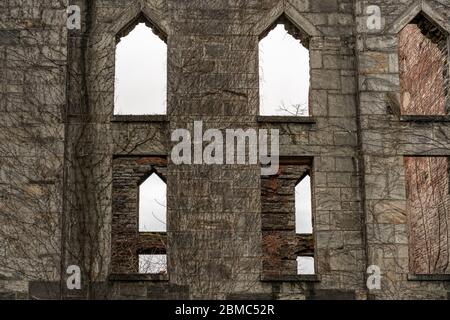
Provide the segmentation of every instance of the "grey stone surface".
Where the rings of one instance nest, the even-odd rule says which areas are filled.
[[[76,264],[106,291],[83,288],[79,294],[93,298],[106,297],[113,299],[273,298],[288,299],[444,299],[448,297],[448,280],[408,279],[409,265],[408,229],[403,155],[431,155],[450,156],[449,123],[446,117],[400,118],[388,111],[388,93],[397,94],[400,88],[397,34],[392,33],[414,9],[414,1],[373,0],[382,10],[384,30],[369,32],[355,23],[365,20],[366,0],[163,1],[157,0],[72,1],[82,7],[83,30],[67,31],[64,17],[67,1],[42,0],[38,3],[34,1],[2,1],[0,9],[0,214],[0,260],[0,299],[56,298],[66,266]],[[206,128],[280,129],[280,155],[286,160],[312,159],[310,167],[313,184],[314,256],[319,281],[303,281],[295,276],[295,259],[290,246],[298,243],[293,230],[291,185],[285,181],[275,193],[287,199],[282,207],[262,197],[259,165],[176,165],[169,160],[164,167],[168,188],[168,230],[167,235],[168,279],[164,281],[108,278],[112,270],[113,242],[121,231],[120,223],[112,228],[113,219],[133,220],[137,213],[133,187],[134,179],[145,171],[145,164],[120,163],[125,158],[167,157],[172,144],[169,139],[171,131],[178,128],[192,129],[193,120],[202,120]],[[258,40],[283,13],[298,28],[297,36],[308,43],[311,57],[310,118],[298,120],[258,117]],[[116,37],[123,35],[142,18],[168,43],[168,111],[165,117],[112,117],[114,98],[114,64]],[[277,266],[292,281],[263,281],[263,224],[285,230],[287,247],[278,251],[287,258]],[[378,264],[383,274],[382,289],[371,291],[365,286],[366,268]],[[433,1],[424,1],[432,17],[450,18],[449,0]],[[6,213],[15,218],[7,222],[30,219],[33,229],[4,224]],[[124,208],[116,196],[123,192],[132,195]],[[262,215],[262,207],[271,212],[270,218]],[[301,178],[292,174],[287,180]]]

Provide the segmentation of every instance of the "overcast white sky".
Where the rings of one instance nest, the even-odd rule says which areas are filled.
[[[275,29],[270,32],[265,38],[260,41],[259,50],[260,60],[259,64],[260,72],[260,115],[286,115],[286,113],[279,110],[280,106],[284,106],[288,107],[297,104],[301,104],[307,111],[309,87],[309,53],[307,49],[302,46],[300,42],[287,33],[283,25],[278,25]]]
[[[301,234],[308,234],[312,233],[311,198],[311,184],[310,177],[306,176],[295,188],[296,220],[296,233]]]
[[[115,103],[114,114],[166,114],[166,93],[167,73],[166,69],[167,59],[167,45],[153,33],[150,28],[141,23],[125,37],[121,39],[116,48],[115,91]]]
[[[145,231],[162,232],[166,231],[166,185],[157,174],[153,174],[140,185],[139,192],[139,231]]]
[[[166,113],[167,53],[167,45],[154,34],[145,24],[141,23],[117,44],[116,57],[115,114],[162,114]],[[279,25],[260,42],[259,48],[260,54],[260,115],[287,115],[278,109],[283,105],[287,107],[296,104],[304,105],[306,109],[308,103],[309,81],[309,52],[295,39],[286,32],[283,25]]]
[[[145,24],[141,23],[131,32],[118,43],[116,51],[115,90],[114,114],[166,114],[167,52],[167,45],[155,35]],[[307,110],[309,86],[309,52],[299,42],[287,33],[282,25],[278,25],[259,44],[260,62],[260,115],[288,115],[279,109],[283,106],[288,107],[300,103]],[[166,231],[165,221],[166,189],[165,183],[155,174],[154,174],[140,186],[140,202],[139,207],[140,215],[139,230]],[[297,233],[310,233],[312,229],[311,222],[311,207],[310,180],[307,176],[296,189],[296,205],[296,214]],[[313,263],[311,258],[303,258],[299,260],[301,272],[309,273],[313,272]]]

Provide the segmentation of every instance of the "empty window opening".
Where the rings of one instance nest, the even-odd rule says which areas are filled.
[[[296,234],[313,234],[312,210],[311,187],[311,180],[309,175],[307,175],[295,186],[295,212]]]
[[[284,115],[305,116],[309,115],[309,91],[310,75],[309,50],[302,45],[302,42],[307,44],[306,40],[299,40],[290,34],[298,35],[298,30],[287,22],[286,24],[279,24],[260,41],[259,48],[260,110],[260,115]]]
[[[314,258],[312,257],[306,257],[300,256],[298,257],[297,258],[297,274],[302,275],[315,275]]]
[[[166,184],[156,173],[152,173],[139,187],[139,232],[166,232]]]
[[[407,201],[407,211],[409,224],[410,258],[410,272],[417,274],[446,274],[450,273],[450,232],[448,224],[450,217],[450,206],[448,157],[404,157],[406,185]]]
[[[420,14],[399,33],[399,61],[401,104],[401,108],[400,113],[406,115],[445,115],[449,113],[449,101],[448,92],[449,74],[448,59],[447,34],[421,14]]]
[[[144,274],[167,274],[167,257],[165,254],[155,255],[154,255],[143,254],[139,255],[139,273]]]
[[[144,23],[139,23],[131,32],[120,40],[116,47],[115,76],[114,114],[131,114],[135,115],[156,114],[166,114],[166,101],[167,79],[166,71],[167,59],[167,45]]]

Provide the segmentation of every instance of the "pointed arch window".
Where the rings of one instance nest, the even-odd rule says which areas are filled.
[[[156,173],[152,173],[147,179],[140,184],[139,189],[139,232],[166,232],[166,193],[167,191],[166,184]]]
[[[309,49],[309,37],[295,26],[288,18],[282,15],[269,30],[262,35],[259,45],[259,67],[260,89],[260,115],[284,115],[305,116],[309,115],[310,60]]]
[[[419,13],[416,17],[399,32],[399,62],[401,105],[400,113],[404,115],[448,115],[450,111],[449,86],[448,43],[448,33],[430,20],[423,13]]]
[[[167,46],[165,42],[165,37],[154,27],[148,22],[144,16],[140,16],[138,20],[118,36],[118,42],[116,46],[115,73],[114,100],[114,115],[133,115],[166,114],[167,73]]]

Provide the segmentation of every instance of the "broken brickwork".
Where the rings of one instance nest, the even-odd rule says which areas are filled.
[[[114,273],[138,273],[138,254],[166,254],[166,234],[157,232],[152,233],[148,232],[139,232],[138,223],[139,185],[152,174],[156,174],[165,180],[166,174],[167,161],[165,157],[121,157],[113,159],[113,210],[111,230],[112,234],[111,242],[112,248],[111,267]]]
[[[297,274],[297,262],[296,260],[298,256],[309,256],[314,257],[314,242],[312,234],[296,234],[295,213],[295,188],[298,183],[302,179],[312,171],[310,159],[295,159],[288,161],[285,160],[281,162],[279,170],[276,175],[263,178],[261,184],[261,205],[262,225],[263,247],[263,273],[264,277],[273,279],[294,278]]]

